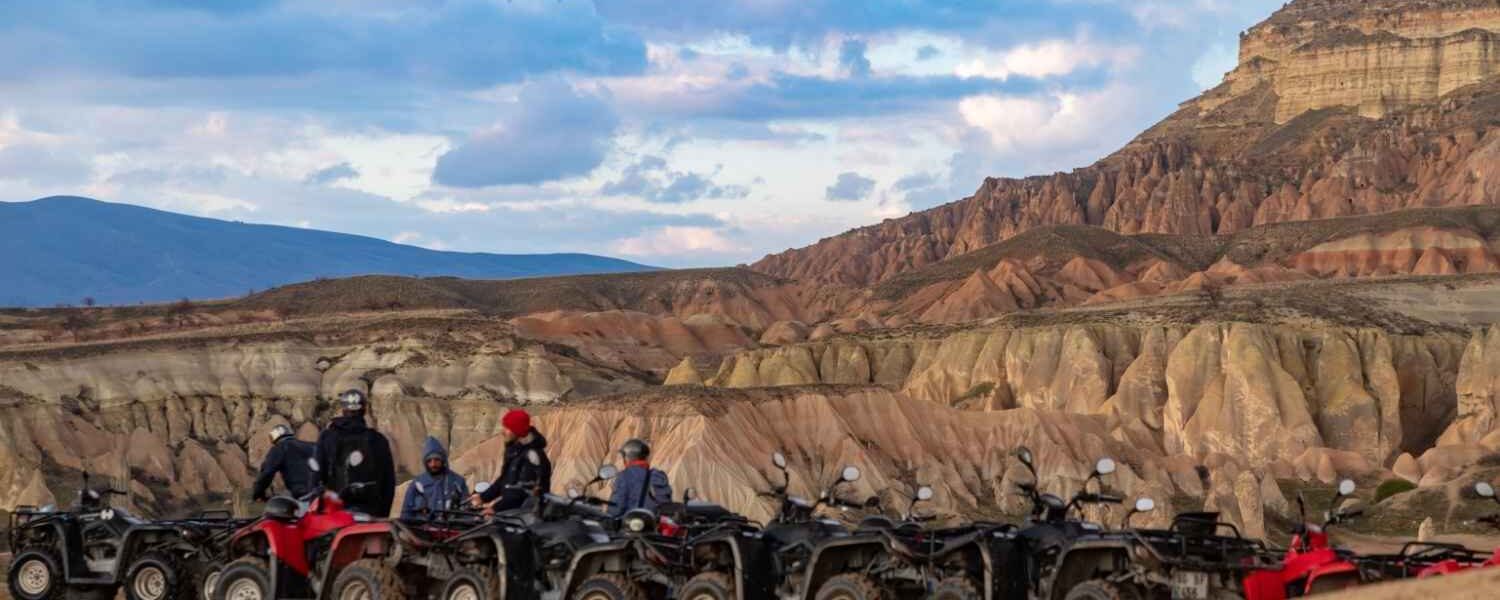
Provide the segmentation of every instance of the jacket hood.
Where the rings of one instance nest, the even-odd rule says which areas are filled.
[[[424,442],[422,459],[424,463],[434,457],[439,458],[446,464],[448,461],[448,454],[441,442],[434,437],[428,436]]]
[[[369,429],[363,416],[356,416],[350,415],[335,418],[330,424],[330,428],[345,432],[360,432]]]

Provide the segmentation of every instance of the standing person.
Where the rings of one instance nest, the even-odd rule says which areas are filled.
[[[506,443],[501,473],[489,489],[482,493],[471,496],[472,503],[477,507],[488,506],[490,511],[503,511],[521,507],[534,492],[551,489],[552,466],[545,452],[547,441],[532,425],[529,413],[518,408],[506,413],[502,419],[502,433]],[[534,451],[536,462],[530,456]]]
[[[424,444],[423,455],[424,471],[407,489],[402,506],[401,519],[429,519],[433,513],[450,509],[456,504],[465,500],[469,495],[465,479],[461,476],[452,472],[449,467],[447,451],[436,438],[428,436]]]
[[[649,460],[651,451],[650,447],[644,440],[632,439],[624,443],[619,452],[627,467],[614,479],[611,498],[610,515],[617,517],[631,510],[641,508],[654,511],[660,504],[672,502],[672,492],[667,475],[663,471],[651,467]]]
[[[389,516],[394,501],[395,479],[394,461],[387,438],[367,425],[365,418],[368,403],[365,393],[352,389],[340,394],[341,416],[337,418],[320,434],[316,451],[324,488],[336,492],[345,491],[351,484],[362,483],[365,487],[345,498],[345,505],[352,510],[380,517]]]
[[[316,449],[314,444],[296,439],[290,426],[279,423],[268,432],[273,444],[263,460],[252,490],[251,501],[268,501],[270,488],[276,475],[280,474],[287,492],[294,498],[302,498],[317,491],[320,479],[308,461],[315,457]]]

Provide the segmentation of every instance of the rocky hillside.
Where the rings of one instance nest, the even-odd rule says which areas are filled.
[[[1491,2],[1403,0],[1297,0],[1243,37],[1240,65],[1217,87],[1192,100],[1118,152],[1089,167],[1043,177],[986,180],[970,198],[822,240],[812,246],[769,256],[753,265],[762,272],[803,280],[866,286],[922,266],[968,253],[1034,228],[1049,225],[1095,225],[1122,233],[1230,234],[1261,224],[1387,212],[1407,208],[1490,204],[1500,191],[1493,165],[1500,141],[1492,129],[1500,116],[1500,81],[1491,76],[1500,61],[1488,48],[1500,27],[1500,10]]]

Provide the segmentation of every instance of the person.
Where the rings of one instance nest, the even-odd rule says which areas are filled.
[[[532,425],[529,413],[519,408],[506,412],[502,419],[502,434],[506,442],[501,472],[493,484],[482,493],[471,496],[472,503],[477,507],[485,507],[487,512],[511,510],[520,507],[538,491],[545,491],[551,489],[552,466],[545,452],[548,441]]]
[[[259,473],[254,483],[251,496],[252,501],[264,501],[270,498],[270,489],[276,475],[280,474],[284,487],[293,498],[302,498],[318,490],[319,478],[309,461],[315,456],[316,448],[314,444],[296,439],[290,426],[277,423],[268,433],[273,442],[261,464]]]
[[[365,393],[351,388],[339,396],[341,412],[320,435],[316,449],[316,458],[320,467],[321,481],[325,489],[336,492],[346,491],[353,484],[366,484],[363,488],[344,498],[345,506],[351,510],[381,517],[389,515],[394,501],[395,479],[395,467],[387,437],[368,427],[365,419],[368,403]]]
[[[624,443],[619,451],[627,467],[614,479],[609,512],[611,516],[618,517],[631,510],[642,508],[655,511],[658,506],[672,501],[672,492],[666,472],[653,468],[649,462],[651,450],[649,444],[639,439],[631,439]]]
[[[407,489],[402,505],[401,519],[429,519],[435,512],[452,509],[453,505],[466,499],[469,495],[465,479],[449,469],[447,450],[436,438],[429,436],[424,443],[423,454],[424,471]]]

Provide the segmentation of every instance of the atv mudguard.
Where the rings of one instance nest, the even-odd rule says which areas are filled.
[[[1125,572],[1134,565],[1130,557],[1131,542],[1120,539],[1084,539],[1072,543],[1059,554],[1049,579],[1041,583],[1040,590],[1045,590],[1048,598],[1059,600],[1076,584],[1097,577],[1099,572]]]
[[[846,572],[844,565],[833,565],[834,559],[841,556],[847,556],[855,552],[890,553],[891,549],[885,535],[865,533],[829,540],[815,547],[806,567],[806,575],[803,581],[803,588],[797,596],[803,600],[811,600],[825,581],[834,576]]]
[[[693,546],[693,552],[696,557],[702,550],[717,549],[732,560],[730,575],[736,581],[735,590],[737,600],[749,598],[772,598],[776,585],[775,561],[771,555],[770,547],[761,539],[735,531],[722,531],[699,539]]]
[[[480,543],[495,550],[494,563],[500,598],[536,598],[540,594],[535,585],[538,575],[531,540],[526,530],[513,525],[495,524],[495,525],[472,530],[447,542],[448,546],[457,548],[469,543]]]
[[[581,550],[574,556],[568,571],[560,598],[570,598],[582,582],[598,572],[604,571],[606,566],[615,566],[617,570],[621,570],[624,563],[639,558],[639,553],[632,539],[616,539],[605,543],[597,544]]]
[[[317,558],[322,565],[317,590],[331,590],[334,581],[343,568],[362,558],[373,556],[383,556],[399,562],[401,558],[402,546],[394,542],[391,522],[380,522],[360,523],[343,528],[337,531],[326,556]]]

